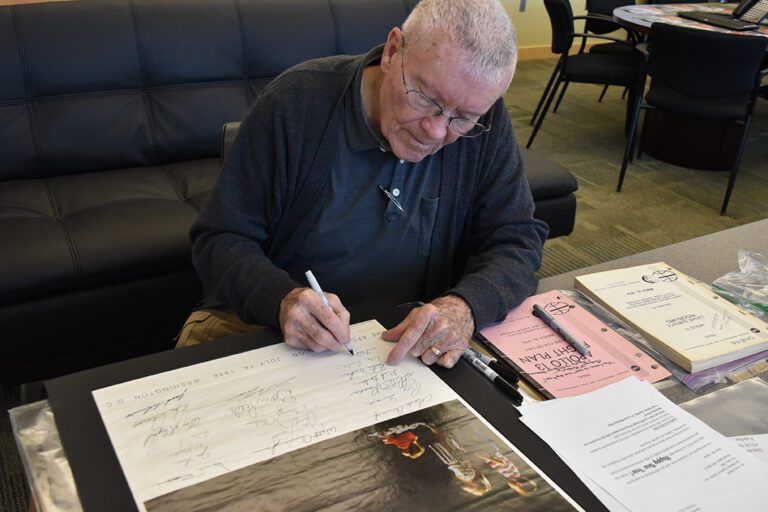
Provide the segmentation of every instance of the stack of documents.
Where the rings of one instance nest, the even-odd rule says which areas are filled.
[[[670,376],[669,372],[654,359],[599,319],[562,291],[555,290],[529,297],[511,311],[502,322],[482,329],[480,338],[489,349],[515,369],[546,398],[558,398],[583,394],[633,375],[650,382],[656,382]],[[590,356],[582,355],[565,339],[542,319],[532,312],[535,306],[539,306],[552,315],[560,326],[590,350]]]
[[[644,335],[651,345],[688,372],[694,373],[721,365],[768,349],[768,324],[719,296],[702,283],[662,262],[606,271],[575,277],[575,287]]]
[[[651,384],[632,377],[584,395],[528,404],[522,408],[522,421],[554,449],[560,456],[610,510],[655,511],[746,511],[765,512],[768,501],[768,466],[755,457],[661,395]]]

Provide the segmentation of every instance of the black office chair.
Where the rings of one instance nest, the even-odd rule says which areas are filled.
[[[585,18],[584,33],[602,35],[622,30],[626,32],[626,40],[636,43],[640,40],[639,35],[617,24],[613,19],[613,10],[617,8],[635,4],[635,0],[586,0],[587,16],[574,16],[575,20]],[[614,42],[594,44],[588,51],[594,53],[629,56],[635,51],[630,47]],[[605,84],[598,100],[600,103],[604,97],[609,86]],[[587,38],[582,38],[580,53],[585,52]],[[625,88],[622,97],[626,95],[627,89]],[[554,111],[558,110],[556,105]]]
[[[621,191],[628,163],[634,148],[635,136],[640,109],[657,109],[692,118],[740,123],[743,127],[741,138],[732,168],[720,215],[725,213],[735,181],[752,117],[761,78],[760,65],[768,44],[768,39],[760,37],[723,33],[660,23],[654,23],[651,28],[649,43],[649,74],[651,83],[645,102],[638,103],[628,138],[616,191]],[[640,134],[640,149],[643,142],[643,133]]]
[[[531,121],[535,126],[526,146],[530,147],[543,121],[560,86],[563,85],[558,104],[562,98],[569,83],[574,82],[579,83],[606,84],[628,87],[630,91],[630,101],[628,105],[628,114],[634,111],[635,103],[640,100],[643,84],[643,54],[637,50],[632,42],[609,36],[580,33],[574,31],[574,16],[569,0],[543,0],[549,16],[552,30],[552,52],[561,55],[537,106]],[[630,49],[631,53],[627,55],[616,55],[596,53],[581,53],[574,55],[568,55],[575,37],[582,38],[593,38],[610,41],[623,45]],[[627,131],[631,123],[627,118]]]
[[[617,8],[635,4],[635,0],[587,0],[586,4],[587,16],[575,16],[574,20],[585,19],[584,31],[589,34],[603,35],[621,30],[627,31],[627,40],[635,41],[636,34],[617,24],[613,19],[613,10]],[[614,42],[594,44],[589,51],[592,53],[625,54],[633,52],[632,50],[621,44]],[[580,52],[584,51],[587,40],[582,38],[582,44]]]

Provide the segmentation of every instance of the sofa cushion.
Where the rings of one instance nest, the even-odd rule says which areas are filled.
[[[203,292],[191,266],[188,233],[218,175],[222,123],[243,118],[257,94],[281,71],[307,59],[343,53],[359,54],[382,42],[388,31],[400,23],[419,0],[89,0],[0,6],[0,253],[0,331],[8,342],[0,346],[0,384],[11,384],[45,378],[172,346],[172,338]],[[548,166],[526,166],[539,213],[550,226],[550,237],[566,234],[573,228],[574,196],[538,199],[557,192],[557,175],[568,181],[567,170]]]
[[[137,277],[190,267],[188,228],[193,223],[218,175],[218,159],[205,159],[166,165],[81,174],[44,179],[17,180],[0,183],[0,247],[5,248],[0,253],[0,303],[16,301],[57,291],[113,282],[130,277]]]
[[[533,197],[537,202],[537,214],[538,212],[538,204],[540,200],[565,197],[574,193],[578,188],[577,180],[566,168],[540,153],[521,147],[520,149],[525,171],[528,177]]]

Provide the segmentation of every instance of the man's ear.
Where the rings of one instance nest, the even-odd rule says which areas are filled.
[[[381,60],[381,64],[380,64],[382,71],[387,72],[391,66],[391,60],[397,53],[402,51],[402,32],[398,27],[394,27],[389,33],[386,41]]]

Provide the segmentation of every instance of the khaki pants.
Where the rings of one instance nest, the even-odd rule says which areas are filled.
[[[193,312],[185,322],[177,338],[176,348],[194,345],[224,337],[249,332],[253,332],[264,328],[264,326],[247,324],[242,321],[238,316],[233,313],[212,309],[202,309]]]

